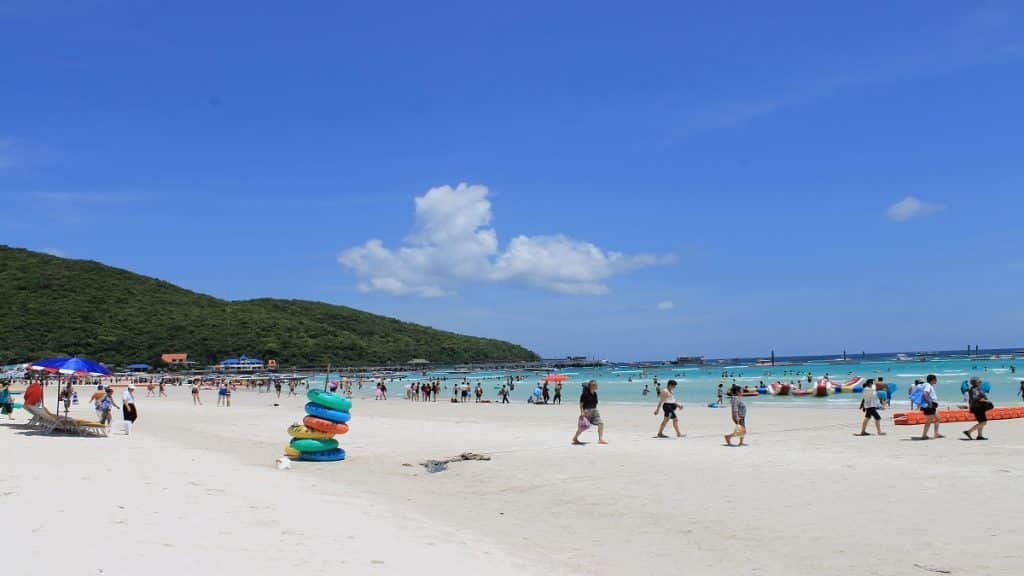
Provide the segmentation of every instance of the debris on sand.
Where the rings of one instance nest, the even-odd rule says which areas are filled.
[[[441,472],[447,469],[449,463],[465,461],[487,461],[491,460],[490,456],[469,452],[465,452],[457,456],[443,460],[429,460],[419,463],[430,473],[434,473]]]

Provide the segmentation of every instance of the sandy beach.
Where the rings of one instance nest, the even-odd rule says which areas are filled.
[[[231,408],[217,408],[215,391],[204,391],[206,406],[193,407],[187,389],[172,388],[169,398],[146,398],[144,388],[137,392],[140,416],[133,435],[94,439],[39,435],[19,427],[28,413],[17,411],[18,420],[0,425],[4,464],[0,472],[0,501],[8,526],[4,540],[5,571],[14,574],[130,574],[231,573],[480,574],[677,574],[926,574],[939,569],[955,574],[1007,574],[1019,571],[1024,555],[1016,545],[1024,507],[1016,496],[1024,474],[1024,421],[991,422],[986,443],[961,441],[962,424],[944,425],[945,440],[911,441],[920,427],[893,427],[886,412],[886,437],[855,437],[860,411],[749,405],[750,447],[724,448],[722,434],[731,429],[728,411],[688,405],[682,412],[683,439],[652,439],[659,421],[651,406],[602,404],[610,445],[597,446],[595,433],[587,432],[587,446],[569,445],[578,408],[572,402],[559,406],[429,403],[356,399],[350,433],[339,439],[350,455],[344,463],[294,463],[289,471],[273,466],[287,441],[286,426],[301,419],[305,399],[239,390]],[[445,472],[429,474],[418,463],[469,451],[489,455],[491,461],[453,462]],[[72,414],[91,418],[89,407],[76,406]]]

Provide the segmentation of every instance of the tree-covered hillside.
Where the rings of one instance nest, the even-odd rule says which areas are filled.
[[[74,353],[119,366],[133,362],[157,363],[162,353],[185,352],[202,365],[242,354],[278,361],[282,367],[327,364],[366,365],[401,364],[418,357],[437,363],[520,361],[537,359],[536,354],[520,346],[498,340],[464,336],[339,306],[307,301],[265,299],[231,302],[188,291],[166,282],[89,261],[72,260],[0,245],[0,364]]]

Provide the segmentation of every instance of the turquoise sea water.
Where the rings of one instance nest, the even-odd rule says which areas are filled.
[[[685,403],[706,404],[714,400],[719,382],[724,380],[726,388],[734,382],[741,386],[757,387],[759,382],[796,381],[802,378],[806,389],[806,374],[810,371],[815,382],[827,373],[833,382],[843,383],[855,376],[866,378],[883,377],[887,383],[896,384],[893,408],[904,408],[908,406],[907,391],[916,378],[922,380],[929,374],[935,374],[939,381],[937,390],[941,404],[949,406],[963,402],[961,383],[972,376],[978,376],[991,385],[990,399],[998,406],[1021,404],[1017,394],[1024,375],[1024,358],[989,359],[954,357],[929,359],[925,361],[899,361],[870,357],[864,360],[833,364],[823,360],[805,362],[793,366],[755,367],[742,363],[707,366],[609,366],[597,368],[574,368],[556,371],[569,377],[563,385],[563,402],[576,403],[583,382],[593,378],[599,382],[599,394],[602,402],[656,403],[654,380],[664,385],[670,378],[679,382],[675,397]],[[526,371],[503,371],[455,373],[439,371],[412,372],[390,376],[396,379],[388,384],[390,396],[403,397],[405,384],[433,377],[447,378],[448,389],[443,392],[442,400],[451,396],[450,385],[466,378],[474,386],[480,381],[485,391],[485,398],[495,400],[497,390],[509,375],[523,377],[511,395],[512,402],[524,402],[544,374]],[[767,403],[791,406],[849,406],[859,403],[860,394],[836,393],[824,398],[764,395],[747,398],[748,402]],[[651,390],[647,397],[642,394],[645,385]],[[373,388],[364,384],[364,392]],[[332,373],[332,380],[340,376]],[[323,383],[323,374],[317,379]]]

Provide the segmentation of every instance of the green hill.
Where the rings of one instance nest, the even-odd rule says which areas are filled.
[[[0,245],[0,365],[64,354],[78,354],[110,364],[123,365],[133,362],[157,363],[161,353],[185,352],[202,365],[242,354],[265,359],[276,359],[283,367],[327,364],[364,365],[401,364],[420,357],[439,364],[536,360],[538,356],[526,348],[498,340],[464,336],[339,306],[307,301],[264,299],[244,301],[227,301],[185,290],[169,283],[90,261],[66,259]]]

